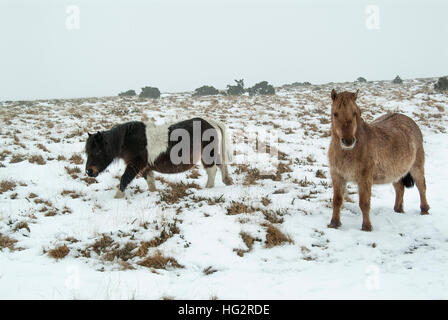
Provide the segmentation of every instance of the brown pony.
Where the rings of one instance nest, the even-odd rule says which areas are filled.
[[[422,133],[416,123],[411,119],[403,114],[393,113],[386,114],[378,118],[369,124],[361,118],[361,111],[356,102],[359,90],[355,93],[347,92],[338,93],[333,89],[331,93],[332,102],[331,115],[331,141],[328,154],[333,188],[333,213],[329,228],[336,228],[340,226],[340,212],[347,182],[354,182],[358,184],[359,203],[363,216],[362,230],[367,231],[372,230],[369,214],[370,208],[371,189],[373,184],[381,184],[392,183],[395,189],[396,195],[394,211],[403,213],[403,203],[404,187],[412,187],[415,180],[420,196],[420,202],[421,214],[428,214],[429,206],[426,199],[426,187],[424,173],[424,154]]]

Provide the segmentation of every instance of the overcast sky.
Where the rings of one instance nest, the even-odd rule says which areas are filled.
[[[354,81],[359,75],[371,80],[392,79],[398,74],[403,78],[442,76],[448,74],[448,0],[397,1],[327,0],[298,1],[290,0],[119,0],[110,1],[90,0],[0,0],[0,100],[110,96],[128,89],[135,89],[138,93],[143,86],[156,86],[163,92],[190,91],[205,84],[223,89],[235,79],[244,78],[247,87],[265,79],[276,86],[297,81],[301,82],[324,83],[332,81]],[[79,8],[79,20],[75,12]]]

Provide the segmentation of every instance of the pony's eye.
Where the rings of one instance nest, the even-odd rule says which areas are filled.
[[[338,113],[334,113],[333,115],[334,117],[338,117]]]
[[[358,114],[355,112],[352,114],[355,116]]]

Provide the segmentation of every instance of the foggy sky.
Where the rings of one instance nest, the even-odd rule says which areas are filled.
[[[316,0],[312,1],[276,0],[119,0],[110,1],[90,0],[27,0],[0,0],[0,100],[14,100],[100,96],[115,95],[124,90],[133,89],[138,93],[143,86],[156,86],[163,92],[191,91],[202,85],[211,85],[223,89],[235,79],[244,78],[247,87],[265,79],[275,85],[307,81],[317,83],[352,81],[361,75],[369,80],[389,80],[400,74],[401,78],[432,77],[448,74],[448,2],[443,0],[411,1]],[[67,5],[76,5],[80,11],[80,29],[66,29]],[[368,5],[376,5],[379,10],[379,29],[369,29],[366,24],[369,14],[365,12]]]

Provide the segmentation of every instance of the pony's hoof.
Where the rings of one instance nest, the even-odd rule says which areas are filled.
[[[362,229],[360,230],[364,231],[368,231],[368,232],[372,231],[372,227],[370,223],[363,223],[362,225]]]
[[[330,224],[327,225],[328,228],[332,228],[336,229],[341,226],[341,222],[339,221],[331,221]]]
[[[394,211],[398,213],[404,213],[403,206],[398,206],[400,207],[394,207]]]
[[[429,215],[429,212],[427,211],[421,211],[421,215]]]
[[[117,190],[117,191],[114,197],[116,199],[120,199],[125,197],[125,193],[120,190]]]

